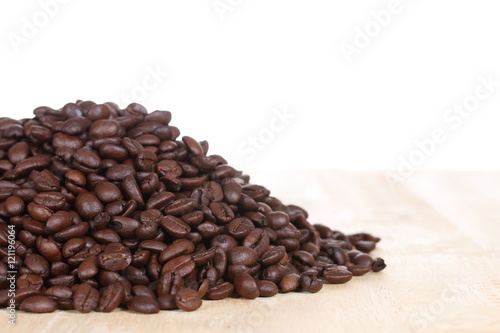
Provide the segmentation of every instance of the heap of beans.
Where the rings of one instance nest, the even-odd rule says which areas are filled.
[[[249,177],[234,169],[220,155],[207,155],[208,143],[184,135],[180,141],[178,128],[170,125],[171,115],[168,111],[147,112],[143,106],[133,103],[123,110],[113,103],[98,104],[90,101],[77,101],[57,110],[45,106],[34,110],[35,118],[18,120],[0,117],[0,296],[0,307],[13,305],[20,310],[38,312],[75,309],[85,313],[93,311],[108,312],[120,307],[143,313],[156,313],[162,310],[181,309],[189,312],[200,307],[203,299],[216,300],[237,295],[250,299],[294,291],[318,292],[325,283],[345,283],[355,276],[384,269],[384,260],[367,255],[380,239],[365,233],[346,235],[322,225],[310,225],[306,211],[297,206],[283,204],[264,187],[250,184]],[[9,277],[13,270],[16,284]]]

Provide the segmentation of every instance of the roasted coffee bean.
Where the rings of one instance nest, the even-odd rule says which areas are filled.
[[[83,218],[87,220],[91,220],[95,218],[100,212],[104,211],[104,207],[101,201],[94,194],[90,193],[80,193],[76,198],[75,203],[75,207],[77,211]]]
[[[182,238],[187,236],[191,231],[191,229],[189,225],[188,225],[180,219],[176,217],[171,215],[166,216],[160,220],[160,224],[166,232],[173,236],[177,238]]]
[[[189,255],[181,255],[177,257],[170,260],[165,263],[162,269],[162,274],[163,274],[168,271],[176,271],[183,277],[190,274],[195,268],[195,264],[194,262]]]
[[[241,296],[252,299],[258,297],[260,294],[259,289],[256,282],[254,278],[253,278],[248,274],[243,272],[236,275],[234,279],[234,284],[236,292]]]
[[[292,291],[296,289],[300,286],[300,276],[296,274],[292,273],[293,274],[288,274],[283,277],[280,281],[279,283],[279,287],[282,292],[287,292]]]
[[[154,298],[146,296],[133,296],[127,303],[127,307],[128,309],[133,311],[147,314],[151,314],[158,313],[160,310],[160,306],[156,300]]]
[[[190,254],[194,251],[195,247],[193,242],[184,239],[180,239],[164,249],[159,256],[159,263],[163,263],[177,257],[181,255]]]
[[[197,291],[190,289],[183,288],[177,291],[175,298],[175,302],[178,308],[187,311],[193,311],[197,309],[202,306],[202,301],[199,296]]]
[[[244,217],[236,217],[238,218],[235,218],[228,224],[227,229],[227,233],[233,237],[237,239],[243,238],[247,236],[251,231],[255,229],[254,225],[253,224],[248,218]]]
[[[248,267],[255,265],[258,261],[258,255],[256,251],[248,247],[242,246],[237,246],[227,251],[228,259],[228,264],[239,265],[244,265]]]
[[[12,216],[22,215],[25,209],[25,202],[20,198],[16,196],[12,196],[8,198],[7,198],[5,202],[5,208],[8,214]]]
[[[41,313],[45,313],[54,312],[57,308],[57,302],[52,299],[48,297],[44,296],[33,296],[27,298],[23,300],[19,306],[20,310],[28,312]]]
[[[322,277],[329,283],[336,284],[340,284],[348,282],[352,278],[353,274],[350,271],[345,268],[339,268],[341,267],[337,268],[328,268],[324,270]]]
[[[132,260],[132,256],[129,248],[125,247],[120,243],[109,243],[105,248],[103,252],[99,254],[98,259],[98,263],[103,269],[111,271],[118,271],[122,270],[126,268],[131,264]]]
[[[74,292],[73,297],[73,304],[74,308],[80,312],[85,313],[91,312],[97,307],[99,300],[99,292],[88,283],[83,283],[78,286]]]
[[[211,246],[215,247],[219,247],[223,249],[225,251],[227,251],[232,248],[238,246],[238,242],[231,236],[222,234],[212,238],[211,242]]]
[[[260,258],[260,261],[263,265],[268,266],[274,265],[280,262],[286,254],[286,250],[284,246],[276,246],[274,247],[269,249],[265,252],[264,252]]]
[[[97,184],[94,190],[97,197],[101,202],[106,203],[117,201],[122,199],[122,195],[120,189],[115,184],[108,182],[103,182]]]
[[[229,296],[233,293],[234,289],[234,285],[232,283],[226,282],[221,282],[210,288],[207,294],[208,298],[212,299],[213,300],[219,300],[225,298]]]
[[[50,273],[50,267],[48,261],[43,257],[37,254],[29,254],[24,260],[24,265],[26,265],[26,267],[30,269],[30,271],[44,278],[48,277]]]
[[[317,278],[318,272],[314,270],[309,270],[302,272],[300,275],[300,283],[303,289],[309,292],[313,293],[317,292],[322,289],[323,285],[323,281],[322,280]]]
[[[363,252],[370,252],[374,250],[376,246],[376,242],[372,241],[366,241],[362,240],[355,243],[354,244],[355,248]]]
[[[232,220],[234,219],[234,213],[231,209],[226,203],[222,202],[218,202],[212,201],[209,206],[210,209],[213,214],[217,220],[223,223],[228,223]]]
[[[277,285],[271,281],[263,280],[257,280],[256,282],[259,290],[259,296],[262,297],[271,297],[277,294],[279,290],[278,289]]]
[[[373,263],[372,268],[373,272],[378,272],[382,270],[386,267],[386,265],[384,261],[384,259],[380,258],[376,258]]]
[[[290,220],[287,214],[286,214],[282,212],[272,212],[265,214],[265,216],[267,221],[267,225],[274,229],[280,229],[285,227],[289,224]]]

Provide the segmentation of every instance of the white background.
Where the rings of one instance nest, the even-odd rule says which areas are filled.
[[[173,111],[173,122],[184,134],[209,141],[212,153],[221,154],[243,169],[400,169],[402,159],[409,161],[413,154],[415,169],[499,169],[500,85],[480,103],[466,120],[452,123],[443,119],[446,110],[473,96],[482,76],[500,83],[500,5],[498,1],[380,1],[205,0],[201,1],[88,1],[24,0],[0,2],[0,88],[1,100],[0,115],[16,118],[29,117],[36,106],[47,105],[56,108],[76,99],[90,99],[98,102],[117,101],[125,108],[128,94],[151,110],[160,109]],[[436,127],[444,132],[447,139],[442,143],[428,144],[427,156],[417,151],[416,140],[428,140]],[[294,117],[283,126],[277,121],[274,133],[268,129],[277,111],[291,113]],[[384,13],[393,8],[398,8],[378,24],[372,13]],[[347,58],[341,49],[348,44],[358,52]],[[251,137],[260,137],[259,150],[251,147]],[[155,82],[149,75],[149,71],[161,71]],[[359,32],[368,28],[372,37],[363,38]]]

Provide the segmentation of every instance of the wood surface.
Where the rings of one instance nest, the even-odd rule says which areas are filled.
[[[122,311],[103,313],[80,314],[74,311],[60,311],[42,315],[17,312],[17,326],[7,325],[6,310],[1,310],[0,332],[250,332],[500,332],[500,172],[419,172],[399,184],[392,184],[381,172],[354,172],[324,171],[306,172],[295,171],[291,172],[251,172],[253,182],[267,186],[274,195],[287,204],[297,204],[308,209],[311,223],[321,223],[347,233],[366,231],[383,238],[373,255],[383,257],[388,265],[384,271],[355,278],[345,285],[326,285],[318,294],[298,293],[281,294],[268,299],[260,298],[255,300],[227,299],[220,301],[205,301],[202,307],[195,312],[165,311],[155,315],[145,315]]]

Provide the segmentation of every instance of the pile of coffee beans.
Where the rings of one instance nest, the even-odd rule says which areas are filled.
[[[239,296],[250,299],[294,291],[318,292],[325,283],[347,283],[352,277],[385,269],[384,260],[369,256],[379,239],[365,233],[347,235],[322,225],[310,225],[307,211],[297,206],[284,204],[262,186],[250,184],[248,176],[233,168],[220,155],[207,155],[209,143],[184,136],[179,140],[180,129],[170,125],[171,113],[167,111],[148,112],[143,106],[134,103],[123,109],[112,103],[97,104],[90,101],[78,101],[57,109],[42,106],[34,110],[35,118],[18,120],[0,117],[0,306],[38,313],[75,309],[85,313],[93,311],[110,312],[117,308],[124,308],[143,313],[156,313],[162,310],[182,309],[189,312],[198,309],[204,299],[216,300]]]

